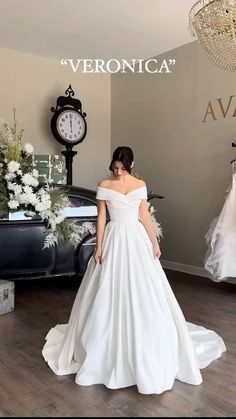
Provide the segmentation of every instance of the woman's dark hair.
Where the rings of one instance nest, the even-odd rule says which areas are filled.
[[[130,174],[132,169],[131,166],[134,159],[132,148],[124,146],[118,146],[113,153],[112,160],[109,167],[109,170],[113,171],[113,164],[115,161],[119,161],[122,162],[126,170],[127,170]]]

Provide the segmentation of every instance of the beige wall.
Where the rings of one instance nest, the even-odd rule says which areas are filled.
[[[70,83],[76,95],[82,102],[83,109],[87,114],[88,133],[83,142],[73,148],[79,152],[74,159],[73,168],[73,184],[95,188],[98,181],[107,174],[107,167],[110,161],[110,113],[111,109],[110,100],[110,74],[85,74],[73,73],[71,69],[61,65],[59,61],[6,49],[0,49],[0,90],[1,94],[0,107],[0,117],[12,124],[13,118],[12,108],[17,107],[17,119],[21,122],[20,126],[25,130],[23,138],[25,142],[31,142],[34,146],[36,154],[59,154],[65,148],[56,141],[50,132],[50,122],[52,114],[50,107],[56,105],[56,98],[64,94]]]
[[[225,107],[230,95],[236,95],[235,86],[236,74],[219,69],[211,63],[201,50],[197,41],[157,57],[161,62],[163,58],[176,58],[176,63],[171,74],[119,74],[112,75],[111,95],[112,99],[111,113],[112,117],[112,150],[119,145],[128,145],[133,148],[135,155],[134,170],[138,171],[146,181],[148,189],[164,195],[165,199],[158,202],[158,217],[163,227],[164,237],[161,243],[163,259],[170,261],[199,267],[203,266],[206,249],[204,236],[212,219],[218,214],[222,207],[225,191],[231,181],[230,160],[236,156],[236,149],[231,148],[231,142],[236,140],[236,117],[231,117],[236,107],[236,96],[233,100],[228,114],[224,119],[216,98],[222,98]],[[210,115],[206,123],[202,122],[209,100],[211,100],[218,118],[215,122]]]

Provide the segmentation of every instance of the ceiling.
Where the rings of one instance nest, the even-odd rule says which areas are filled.
[[[120,59],[143,58],[150,58],[193,41],[188,28],[188,14],[191,7],[196,1],[192,0],[80,0],[0,0],[0,47],[8,48],[20,51],[57,59],[65,58],[82,59],[88,58],[92,59],[99,58],[106,60],[113,58]]]

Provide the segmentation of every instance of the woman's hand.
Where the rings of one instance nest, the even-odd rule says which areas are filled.
[[[161,255],[161,253],[160,248],[158,243],[154,243],[156,244],[153,244],[153,254],[154,258],[157,257],[159,259]]]
[[[102,250],[100,248],[96,248],[94,253],[93,257],[95,261],[95,263],[98,263],[98,261],[101,265],[102,261]]]

